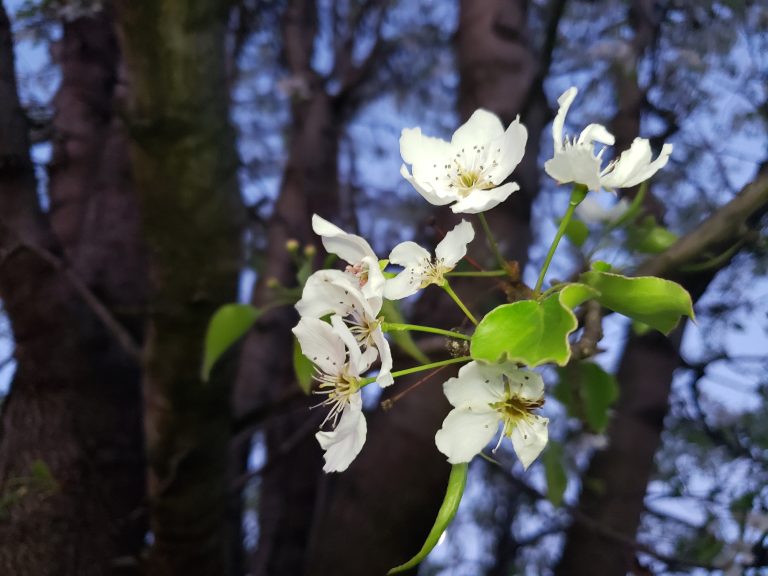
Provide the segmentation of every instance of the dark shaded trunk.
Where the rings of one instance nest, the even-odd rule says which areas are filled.
[[[208,0],[191,3],[180,0],[125,0],[116,3],[121,44],[128,75],[129,115],[133,172],[139,196],[151,270],[150,317],[145,351],[144,393],[149,467],[150,516],[154,542],[147,562],[151,575],[206,574],[221,576],[228,573],[229,555],[227,520],[230,413],[230,391],[221,370],[215,370],[211,382],[202,382],[200,374],[204,336],[209,319],[219,306],[236,299],[241,256],[240,228],[242,209],[238,191],[235,140],[229,121],[225,45],[228,3]]]
[[[62,84],[56,97],[57,167],[51,175],[51,194],[54,204],[63,196],[78,197],[80,206],[66,214],[53,207],[52,226],[39,208],[33,168],[29,156],[26,121],[16,94],[11,36],[5,11],[0,14],[1,151],[0,200],[2,211],[0,290],[15,335],[17,368],[3,412],[0,439],[0,484],[6,505],[0,523],[0,572],[17,575],[92,575],[134,573],[143,538],[144,469],[138,358],[131,346],[120,345],[141,336],[140,321],[132,320],[130,335],[109,310],[141,307],[144,274],[135,230],[136,210],[132,203],[130,179],[118,168],[124,156],[119,126],[113,114],[118,56],[108,12],[66,24],[61,45]],[[46,464],[55,485],[31,478],[35,460]],[[109,272],[116,250],[126,268]],[[121,213],[103,212],[109,209],[117,202]]]

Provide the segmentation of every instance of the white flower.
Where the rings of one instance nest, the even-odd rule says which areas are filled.
[[[587,196],[575,209],[577,214],[585,223],[592,224],[601,224],[615,221],[625,214],[631,204],[625,199],[621,199],[613,205],[610,209],[606,209],[602,204],[591,196]]]
[[[528,132],[517,118],[505,131],[499,117],[489,112],[481,109],[474,112],[468,121],[456,130],[450,142],[423,135],[420,128],[403,129],[400,140],[400,150],[404,163],[400,172],[429,203],[436,205],[444,205],[454,203],[451,207],[454,213],[479,213],[495,207],[520,187],[517,183],[502,184],[523,158]],[[412,165],[412,175],[405,164]]]
[[[384,387],[391,385],[393,381],[391,374],[392,358],[389,344],[385,337],[381,327],[383,319],[379,314],[384,300],[379,296],[365,297],[356,280],[340,270],[321,270],[312,274],[307,281],[303,290],[302,297],[295,306],[301,317],[318,318],[331,314],[342,320],[347,325],[363,352],[363,361],[370,366],[378,356],[381,360],[381,366],[376,381],[379,386]]]
[[[315,214],[312,218],[313,231],[320,236],[324,246],[327,251],[338,256],[349,264],[345,271],[351,276],[356,278],[366,297],[381,296],[384,284],[384,277],[380,267],[378,258],[368,242],[362,237],[347,233],[333,224]]]
[[[544,404],[544,387],[542,378],[538,373],[517,368],[515,364],[484,365],[471,361],[460,369],[458,377],[450,378],[444,385],[445,395],[454,408],[448,415],[436,435],[436,445],[452,464],[468,462],[485,447],[496,434],[501,423],[502,431],[496,450],[505,436],[511,438],[514,449],[524,468],[528,468],[541,452],[548,441],[548,419],[531,413]]]
[[[607,145],[613,145],[616,138],[601,124],[590,124],[576,137],[569,139],[564,133],[565,118],[570,107],[578,92],[575,87],[571,87],[558,98],[559,109],[552,126],[554,149],[554,156],[545,163],[545,171],[560,184],[573,182],[585,185],[589,190],[598,191],[601,187],[611,190],[617,188],[629,188],[645,181],[666,165],[673,148],[671,144],[665,144],[656,160],[651,160],[652,154],[648,140],[640,138],[635,139],[629,150],[624,151],[619,158],[602,169],[602,157],[605,151],[605,146],[595,153],[595,142]]]
[[[444,274],[452,270],[465,255],[467,250],[467,244],[474,239],[474,230],[469,222],[463,220],[449,232],[436,247],[434,260],[428,251],[414,242],[408,241],[397,245],[392,251],[389,258],[391,263],[403,266],[404,270],[395,277],[386,281],[384,295],[387,299],[396,300],[404,298],[431,284],[444,285]]]
[[[362,410],[361,388],[362,382],[361,373],[368,369],[354,336],[336,315],[332,320],[333,326],[317,318],[302,318],[293,330],[299,342],[302,352],[315,366],[317,371],[315,377],[319,384],[315,393],[326,397],[318,406],[329,406],[330,410],[321,426],[330,420],[335,430],[328,432],[319,431],[316,436],[325,453],[325,472],[339,472],[345,470],[359,453],[365,441],[367,429]]]

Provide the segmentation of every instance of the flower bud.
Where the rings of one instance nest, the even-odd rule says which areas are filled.
[[[288,252],[293,253],[297,252],[299,248],[299,244],[298,240],[292,238],[288,240],[287,240],[285,244],[285,247]]]

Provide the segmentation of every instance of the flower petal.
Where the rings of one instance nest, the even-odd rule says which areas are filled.
[[[504,133],[503,125],[498,116],[484,109],[477,109],[466,122],[455,131],[451,140],[451,144],[454,149],[471,149],[475,145],[479,146],[487,144]]]
[[[416,180],[408,171],[407,167],[403,164],[400,169],[400,173],[414,188],[426,200],[430,203],[437,206],[448,204],[456,199],[455,195],[442,196],[427,182],[421,183]]]
[[[617,188],[630,188],[648,179],[667,164],[673,149],[673,144],[665,144],[656,160],[651,161],[652,155],[650,144],[647,139],[636,138],[628,150],[623,152],[607,174],[602,177],[601,182],[603,186],[610,189]]]
[[[381,300],[383,296],[383,292],[385,283],[385,278],[379,264],[377,257],[366,257],[361,261],[367,272],[367,281],[361,288],[363,294],[368,300],[375,314],[378,314],[382,304]]]
[[[436,433],[435,440],[438,449],[448,457],[448,461],[452,464],[468,462],[486,446],[498,431],[500,419],[496,412],[475,413],[455,408],[447,415],[440,430]]]
[[[356,290],[355,286],[344,272],[337,270],[321,270],[312,274],[308,279],[303,289],[301,298],[295,306],[301,316],[317,318],[333,313],[345,315],[349,312],[352,302],[349,298],[345,297],[345,291]]]
[[[375,382],[382,388],[389,386],[395,382],[391,374],[393,364],[390,346],[381,329],[380,328],[372,331],[371,336],[379,353],[381,363],[378,376]]]
[[[502,377],[503,371],[495,366],[485,365],[473,361],[461,367],[457,376],[446,381],[443,386],[444,393],[451,404],[457,408],[475,413],[490,412],[494,411],[490,405],[503,399],[504,388]]]
[[[600,177],[600,170],[601,160],[593,154],[589,147],[569,146],[555,152],[554,157],[546,161],[544,167],[547,174],[561,184],[572,182],[580,183],[586,185],[589,190],[597,191],[601,188]]]
[[[357,341],[346,324],[339,315],[333,315],[330,319],[334,333],[339,337],[345,346],[349,354],[349,360],[348,364],[351,375],[357,377],[363,372],[369,368],[371,363],[375,358],[364,357]]]
[[[517,183],[511,182],[498,187],[486,190],[475,190],[451,206],[451,210],[455,213],[465,213],[474,214],[486,211],[498,205],[520,188]]]
[[[393,278],[387,279],[384,289],[384,298],[391,300],[398,300],[413,295],[419,290],[424,279],[423,268],[413,266],[409,266]]]
[[[346,355],[344,342],[331,325],[317,318],[303,317],[292,330],[299,342],[303,354],[324,372],[333,375],[339,374],[346,361]]]
[[[509,126],[504,134],[489,144],[487,162],[491,163],[495,161],[496,165],[488,171],[487,175],[493,183],[497,185],[504,181],[513,171],[523,158],[527,141],[527,129],[520,121],[518,116]]]
[[[539,400],[544,396],[544,383],[540,374],[531,370],[520,369],[513,365],[507,364],[507,368],[504,372],[504,376],[510,385],[510,392],[525,399],[534,401]]]
[[[333,472],[340,472],[346,470],[362,449],[367,435],[367,423],[361,408],[362,404],[359,393],[350,398],[350,404],[345,407],[337,426],[334,430],[329,432],[321,431],[315,435],[321,447],[325,452],[324,456],[325,464],[323,469],[326,473]]]
[[[594,123],[588,125],[581,133],[578,139],[578,145],[592,146],[595,141],[603,144],[612,146],[615,142],[614,136],[602,125]]]
[[[390,263],[406,267],[413,265],[420,265],[431,260],[431,256],[428,251],[414,242],[410,241],[406,241],[395,246],[391,252],[389,258]]]
[[[548,438],[548,419],[540,416],[531,415],[530,422],[523,419],[520,420],[511,432],[511,438],[514,449],[525,470],[537,458],[547,444]]]
[[[347,262],[353,265],[358,264],[364,257],[369,256],[376,258],[375,254],[368,242],[361,237],[356,235],[347,233],[340,228],[329,222],[316,214],[312,216],[312,226],[315,233],[321,236],[324,247],[330,253],[335,254]]]
[[[469,222],[463,220],[446,234],[436,247],[435,252],[437,263],[449,269],[453,269],[460,260],[466,255],[467,249],[467,245],[473,240],[475,235],[473,227]]]
[[[578,92],[577,87],[571,87],[562,94],[558,99],[559,110],[553,122],[552,129],[554,145],[554,149],[556,153],[563,149],[564,137],[563,129],[567,113]]]

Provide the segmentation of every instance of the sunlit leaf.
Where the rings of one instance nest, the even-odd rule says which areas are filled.
[[[223,353],[242,337],[253,325],[261,314],[260,310],[252,306],[244,304],[228,304],[220,308],[213,316],[210,321],[205,339],[204,358],[201,375],[204,382],[208,380],[213,366]]]
[[[389,570],[388,575],[399,573],[410,569],[422,562],[437,544],[441,536],[453,519],[459,507],[466,484],[468,472],[468,463],[454,464],[451,471],[445,496],[434,524],[424,544],[417,554],[407,562]]]
[[[598,295],[595,290],[582,284],[570,284],[565,286],[558,292],[541,301],[525,300],[500,306],[488,313],[479,324],[472,338],[470,352],[473,359],[489,362],[509,361],[522,363],[532,367],[551,362],[564,365],[568,362],[571,352],[568,337],[579,325],[572,310],[585,301]]]
[[[691,297],[683,287],[672,281],[654,277],[627,277],[617,274],[592,270],[581,275],[579,280],[599,291],[600,295],[597,299],[604,307],[644,323],[667,335],[678,323],[682,315],[694,319],[694,315]]]

